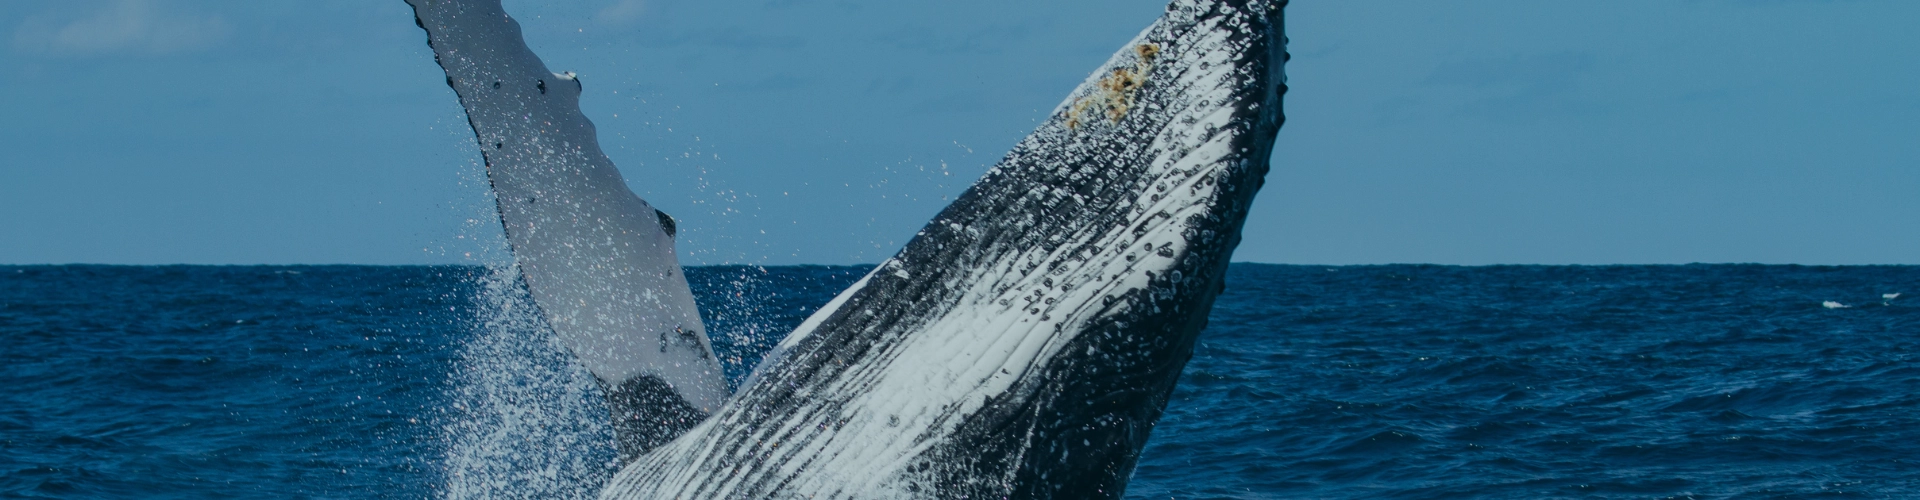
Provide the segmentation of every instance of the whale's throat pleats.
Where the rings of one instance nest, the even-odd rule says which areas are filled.
[[[409,0],[451,88],[457,93],[480,145],[506,235],[532,297],[558,337],[602,383],[610,396],[622,455],[628,458],[674,437],[719,408],[729,394],[674,248],[674,221],[635,195],[598,145],[594,127],[577,108],[582,87],[574,74],[553,74],[525,45],[518,24],[502,10],[499,0]]]
[[[1254,194],[1262,184],[1282,116],[1284,44],[1280,1],[1179,0],[1072,92],[1045,123],[916,235],[903,249],[788,335],[736,396],[711,419],[625,468],[603,494],[604,498],[1118,498],[1205,322]]]

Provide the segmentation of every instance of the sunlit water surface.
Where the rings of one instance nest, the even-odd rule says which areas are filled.
[[[1134,498],[1913,498],[1920,490],[1920,267],[1678,266],[1336,267],[1237,265],[1128,489]],[[611,438],[593,381],[553,342],[510,270],[472,267],[168,267],[0,266],[0,497],[590,498],[612,472]],[[865,270],[848,267],[714,267],[689,270],[730,377],[741,378],[763,350]]]

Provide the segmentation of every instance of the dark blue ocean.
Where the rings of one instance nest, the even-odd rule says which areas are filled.
[[[1238,264],[1131,482],[1132,498],[1920,498],[1920,267],[1818,267],[1738,265],[1560,267],[1294,266]],[[38,498],[589,498],[611,472],[611,437],[591,379],[557,348],[506,271],[477,267],[176,267],[0,266],[0,496]],[[865,270],[847,267],[708,267],[689,271],[731,375],[742,375],[759,353]]]

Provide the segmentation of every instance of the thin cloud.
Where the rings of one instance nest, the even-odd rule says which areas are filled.
[[[16,28],[13,41],[15,49],[25,53],[56,56],[87,56],[125,54],[166,54],[196,51],[216,46],[231,34],[232,27],[220,16],[195,16],[165,12],[151,0],[120,0],[79,16],[66,16],[51,12],[29,17]]]
[[[715,28],[694,31],[674,32],[658,32],[654,34],[644,35],[633,42],[638,46],[659,48],[692,46],[730,49],[746,51],[769,50],[786,50],[798,48],[805,45],[806,40],[796,36],[770,35],[757,34],[741,28]]]
[[[1024,24],[995,25],[961,32],[925,27],[913,27],[896,30],[878,38],[878,42],[902,49],[936,55],[967,54],[993,54],[1002,53],[1016,42],[1027,38],[1038,30],[1034,27]]]
[[[647,0],[619,0],[613,4],[606,7],[597,12],[593,19],[596,24],[611,26],[629,25],[640,19],[647,11]]]

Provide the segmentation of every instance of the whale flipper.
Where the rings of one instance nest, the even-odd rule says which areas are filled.
[[[503,11],[499,0],[407,0],[462,104],[479,141],[507,239],[533,298],[562,342],[582,361],[608,391],[622,458],[629,458],[675,437],[717,409],[729,394],[674,248],[673,220],[632,193],[598,145],[594,126],[577,108],[581,87],[574,75],[552,73],[524,43],[518,24]]]
[[[1175,0],[1163,15],[1075,90],[1044,124],[917,234],[897,256],[883,263],[786,337],[741,392],[708,421],[625,467],[602,494],[605,499],[698,498],[1118,498],[1207,318],[1254,195],[1263,182],[1281,116],[1285,53],[1280,0]]]

